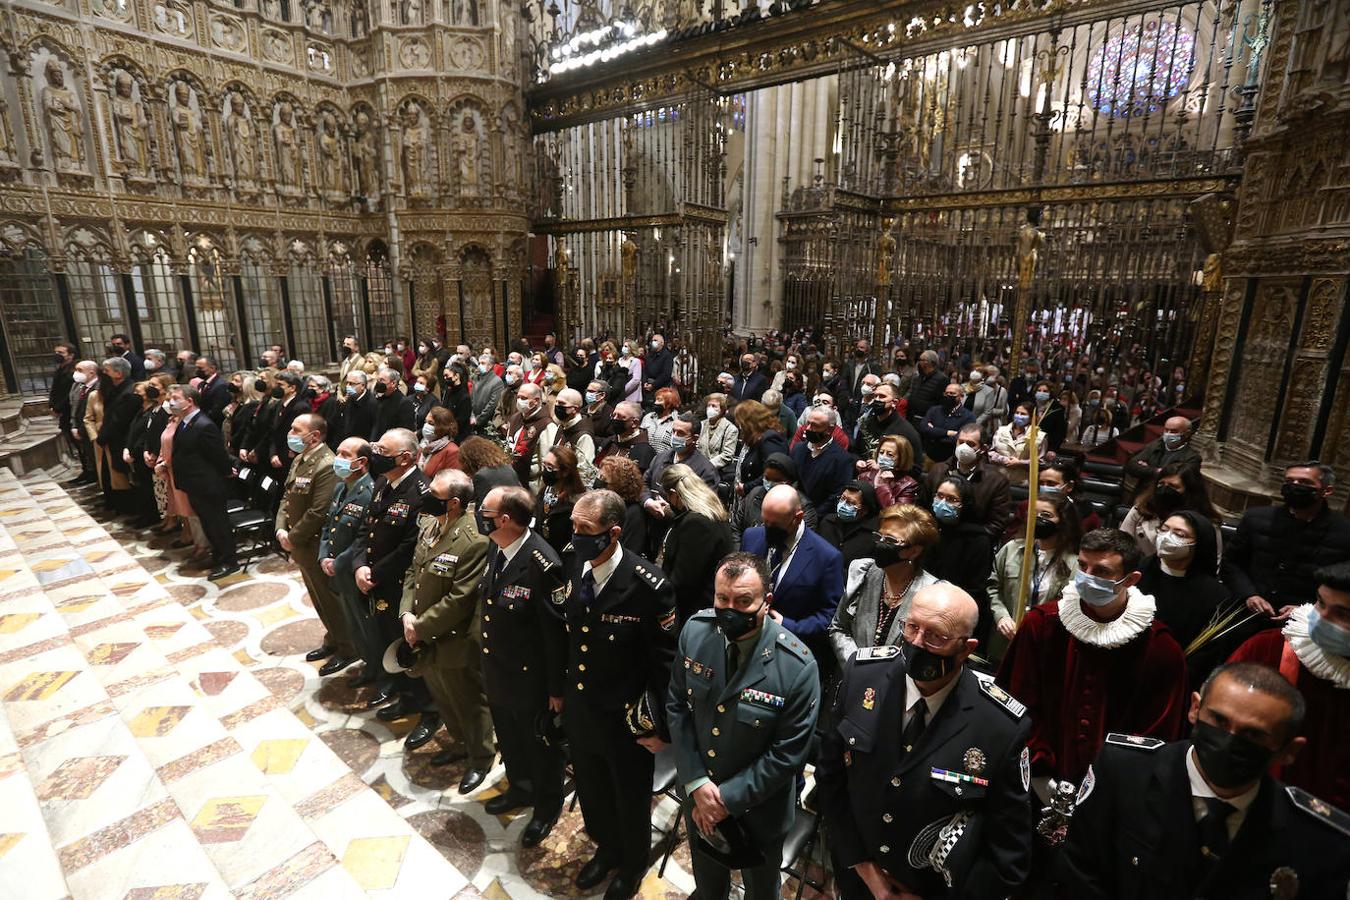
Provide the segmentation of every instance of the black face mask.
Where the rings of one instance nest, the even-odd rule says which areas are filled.
[[[479,516],[479,532],[485,536],[491,535],[497,528],[497,523],[495,517],[490,518]]]
[[[438,517],[445,515],[448,501],[432,494],[428,494],[423,497],[421,509],[422,514]]]
[[[1161,511],[1169,512],[1181,508],[1184,502],[1184,495],[1170,484],[1162,483],[1155,488],[1153,497],[1155,506]]]
[[[937,681],[952,671],[957,664],[954,657],[938,655],[924,647],[912,644],[903,639],[899,644],[900,653],[906,664],[906,669],[911,678],[918,682],[928,682]]]
[[[1281,488],[1281,494],[1286,504],[1293,509],[1306,509],[1316,505],[1319,499],[1318,490],[1312,486],[1298,483],[1284,483]]]
[[[301,393],[301,395],[304,399],[311,400],[317,396],[316,390],[312,387],[306,387]]]
[[[161,396],[161,392],[159,388],[154,386],[150,386],[145,389],[145,394],[146,398],[153,400],[157,399]]]
[[[1219,788],[1231,789],[1243,786],[1259,779],[1270,763],[1274,753],[1266,748],[1241,736],[1230,733],[1203,720],[1197,720],[1191,737],[1199,765],[1207,779]]]
[[[268,389],[267,386],[267,382],[263,379],[255,379],[254,386],[255,390],[261,393],[266,393]]]
[[[807,430],[804,434],[807,441],[811,444],[817,446],[821,445],[827,442],[831,437],[830,432],[824,431]]]
[[[788,531],[778,526],[764,524],[764,534],[767,548],[781,551],[786,548],[788,541]]]
[[[595,535],[589,535],[578,533],[573,534],[571,543],[578,562],[587,562],[592,561],[604,552],[612,540],[610,532],[606,530],[603,534]]]
[[[944,408],[949,411],[954,411],[961,403],[960,398],[947,396],[944,396],[943,403]]]
[[[874,416],[881,417],[886,415],[890,408],[889,402],[883,400],[875,400],[870,403],[871,410]]]
[[[226,388],[229,393],[235,395],[239,394],[242,390],[240,386],[231,382],[227,384]]]
[[[195,373],[196,377],[205,380],[208,376],[207,372],[201,368],[196,368]]]
[[[902,561],[902,554],[908,545],[895,544],[887,541],[874,541],[871,555],[879,568],[886,568]]]
[[[395,456],[386,456],[376,452],[371,455],[368,467],[371,474],[376,477],[386,475],[396,467],[397,463]]]
[[[1037,516],[1034,528],[1034,536],[1039,539],[1043,539],[1051,537],[1057,534],[1060,528],[1060,523],[1054,520],[1041,516]]]
[[[377,395],[384,395],[388,391],[388,387],[386,383],[382,382],[377,382],[375,386],[375,391]]]
[[[284,395],[284,388],[280,386],[276,386],[271,389],[270,396],[275,399],[281,399]]]
[[[729,607],[725,608],[717,607],[714,611],[716,625],[722,632],[728,640],[736,641],[748,634],[759,625],[759,613],[763,606],[753,611],[742,611]]]
[[[546,485],[552,485],[557,482],[558,474],[557,470],[546,469],[541,469],[540,476],[541,482]]]

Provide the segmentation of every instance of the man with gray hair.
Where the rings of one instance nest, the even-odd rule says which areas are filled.
[[[70,487],[95,483],[97,479],[91,439],[84,424],[89,398],[98,386],[98,364],[92,360],[83,360],[76,363],[72,376],[72,385],[69,397],[70,407],[69,419],[70,423],[69,434],[78,454],[81,465],[81,474],[64,485]]]
[[[144,360],[144,366],[148,376],[154,374],[164,371],[167,361],[167,356],[163,350],[152,348],[145,351]]]
[[[612,427],[612,437],[599,455],[597,465],[606,458],[613,456],[630,459],[645,473],[651,465],[656,455],[655,448],[648,442],[646,431],[641,426],[642,413],[640,405],[634,401],[622,401],[616,405],[611,417]]]
[[[88,404],[86,412],[86,431],[93,431],[95,459],[105,500],[110,508],[119,515],[134,512],[134,497],[130,482],[130,466],[124,455],[129,430],[141,407],[140,397],[134,392],[131,380],[131,364],[123,357],[110,357],[102,363],[103,380],[98,397]]]
[[[909,395],[907,414],[911,422],[916,424],[922,421],[930,408],[939,402],[950,379],[940,368],[940,358],[934,350],[925,350],[919,356],[918,367],[919,373],[914,382]],[[916,461],[920,458],[916,454]]]
[[[521,484],[538,493],[542,489],[541,476],[543,459],[557,442],[559,433],[559,426],[551,420],[545,407],[541,387],[532,383],[525,383],[518,389],[516,402],[517,410],[506,425],[513,467]]]
[[[375,420],[369,437],[373,442],[390,429],[413,429],[415,423],[416,403],[400,390],[402,379],[399,373],[391,368],[383,366],[378,370],[374,387],[376,397],[375,408]]]
[[[499,439],[500,435],[493,431],[493,420],[506,387],[503,381],[495,372],[495,359],[489,351],[479,354],[476,372],[472,376],[470,424],[478,434],[494,439]]]
[[[558,393],[554,405],[554,417],[559,427],[557,443],[569,445],[575,450],[579,468],[583,475],[583,483],[589,486],[592,478],[587,478],[585,473],[590,472],[593,478],[596,447],[594,433],[594,426],[588,415],[583,414],[584,398],[580,392],[571,388],[566,388]]]

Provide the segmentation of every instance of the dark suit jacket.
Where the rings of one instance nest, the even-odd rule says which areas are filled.
[[[199,404],[199,409],[218,426],[222,425],[224,417],[224,410],[231,400],[226,378],[218,372],[211,380],[200,387],[201,398]]]
[[[650,353],[644,358],[641,379],[644,384],[652,383],[652,392],[672,385],[673,357],[668,348],[663,347],[660,351]]]
[[[713,607],[714,576],[718,562],[733,549],[729,524],[687,511],[675,519],[666,533],[659,554],[660,565],[675,589],[677,609],[682,623],[698,611]]]
[[[59,415],[59,425],[63,431],[68,431],[70,427],[71,402],[70,397],[72,388],[74,384],[73,377],[75,361],[72,361],[55,369],[51,388],[49,394],[49,407]]]
[[[371,441],[378,440],[384,433],[393,428],[413,429],[416,409],[413,400],[400,392],[395,391],[393,395],[383,397],[377,396],[374,402],[375,416],[369,437]]]
[[[343,405],[342,412],[341,429],[343,438],[357,436],[368,439],[375,425],[375,396],[368,390],[360,397],[349,397]]]
[[[176,486],[188,494],[191,502],[222,502],[225,495],[230,466],[221,431],[205,414],[200,411],[188,421],[179,425],[174,436],[171,462]]]
[[[123,462],[122,452],[126,445],[132,423],[141,409],[141,399],[135,394],[131,380],[124,380],[120,386],[113,387],[111,381],[107,381],[103,390],[103,418],[100,430],[96,438],[98,443],[106,448],[109,454],[109,465],[118,472],[128,472],[128,466]]]
[[[774,587],[772,605],[783,617],[783,626],[802,639],[824,636],[833,617],[844,586],[842,554],[808,527],[803,532],[800,543],[791,559],[791,564]],[[746,530],[742,538],[742,550],[768,558],[763,525]]]
[[[820,456],[812,459],[810,445],[805,440],[792,447],[790,456],[797,468],[799,485],[802,492],[806,494],[815,508],[828,512],[833,510],[845,485],[853,480],[855,458],[831,439]]]
[[[128,378],[128,382],[136,382],[145,380],[146,376],[143,357],[139,356],[133,350],[129,350],[121,355],[131,365],[131,372]]]
[[[734,378],[733,387],[731,395],[735,401],[750,400],[760,401],[769,384],[764,374],[757,369],[748,376],[737,374]]]
[[[365,540],[357,539],[360,548],[353,559],[353,571],[369,565],[374,586],[372,596],[394,600],[395,613],[402,594],[403,580],[412,559],[419,532],[418,520],[423,500],[429,489],[428,483],[421,471],[414,467],[396,487],[390,488],[387,477],[381,476],[375,480],[371,502],[367,508]]]
[[[287,437],[295,419],[299,416],[313,411],[308,401],[298,393],[290,401],[279,406],[272,429],[270,456],[275,455],[281,460],[283,467],[288,467],[292,455],[287,445]]]

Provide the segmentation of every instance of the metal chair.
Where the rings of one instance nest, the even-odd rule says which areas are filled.
[[[261,475],[251,486],[248,506],[227,514],[236,542],[247,541],[247,546],[237,556],[245,571],[252,561],[273,552],[276,543],[273,530],[274,514],[268,510],[274,510],[285,484],[279,479],[269,475]]]
[[[825,883],[814,880],[809,873],[810,858],[820,841],[821,819],[818,813],[807,808],[814,796],[817,787],[813,784],[811,788],[802,798],[791,830],[784,840],[781,872],[798,882],[794,900],[800,900],[806,885],[821,893],[825,892]]]
[[[678,807],[673,822],[667,830],[653,825],[661,835],[654,849],[661,861],[658,870],[658,876],[663,877],[666,865],[681,841],[681,835],[683,820],[683,794],[678,782],[675,750],[672,744],[656,754],[654,771],[652,792],[655,797],[665,796],[673,800]]]

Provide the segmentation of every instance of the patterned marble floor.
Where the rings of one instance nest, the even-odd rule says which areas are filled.
[[[302,655],[318,644],[322,631],[297,572],[279,557],[216,584],[181,563],[188,551],[85,511],[93,491],[66,492],[43,472],[19,481],[0,469],[0,701],[0,808],[23,811],[0,825],[0,896],[163,897],[384,894],[415,887],[418,897],[576,897],[572,879],[592,851],[577,810],[566,813],[542,847],[522,851],[518,839],[529,816],[489,816],[482,804],[505,787],[499,764],[481,790],[466,798],[456,792],[463,765],[434,768],[428,762],[449,740],[446,733],[413,753],[401,747],[414,719],[384,723],[363,710],[368,689],[348,685],[354,670],[323,680]],[[646,899],[686,897],[693,887],[686,847],[680,844],[661,878],[653,866],[641,888]],[[665,799],[654,804],[654,828],[669,827],[675,806]]]

